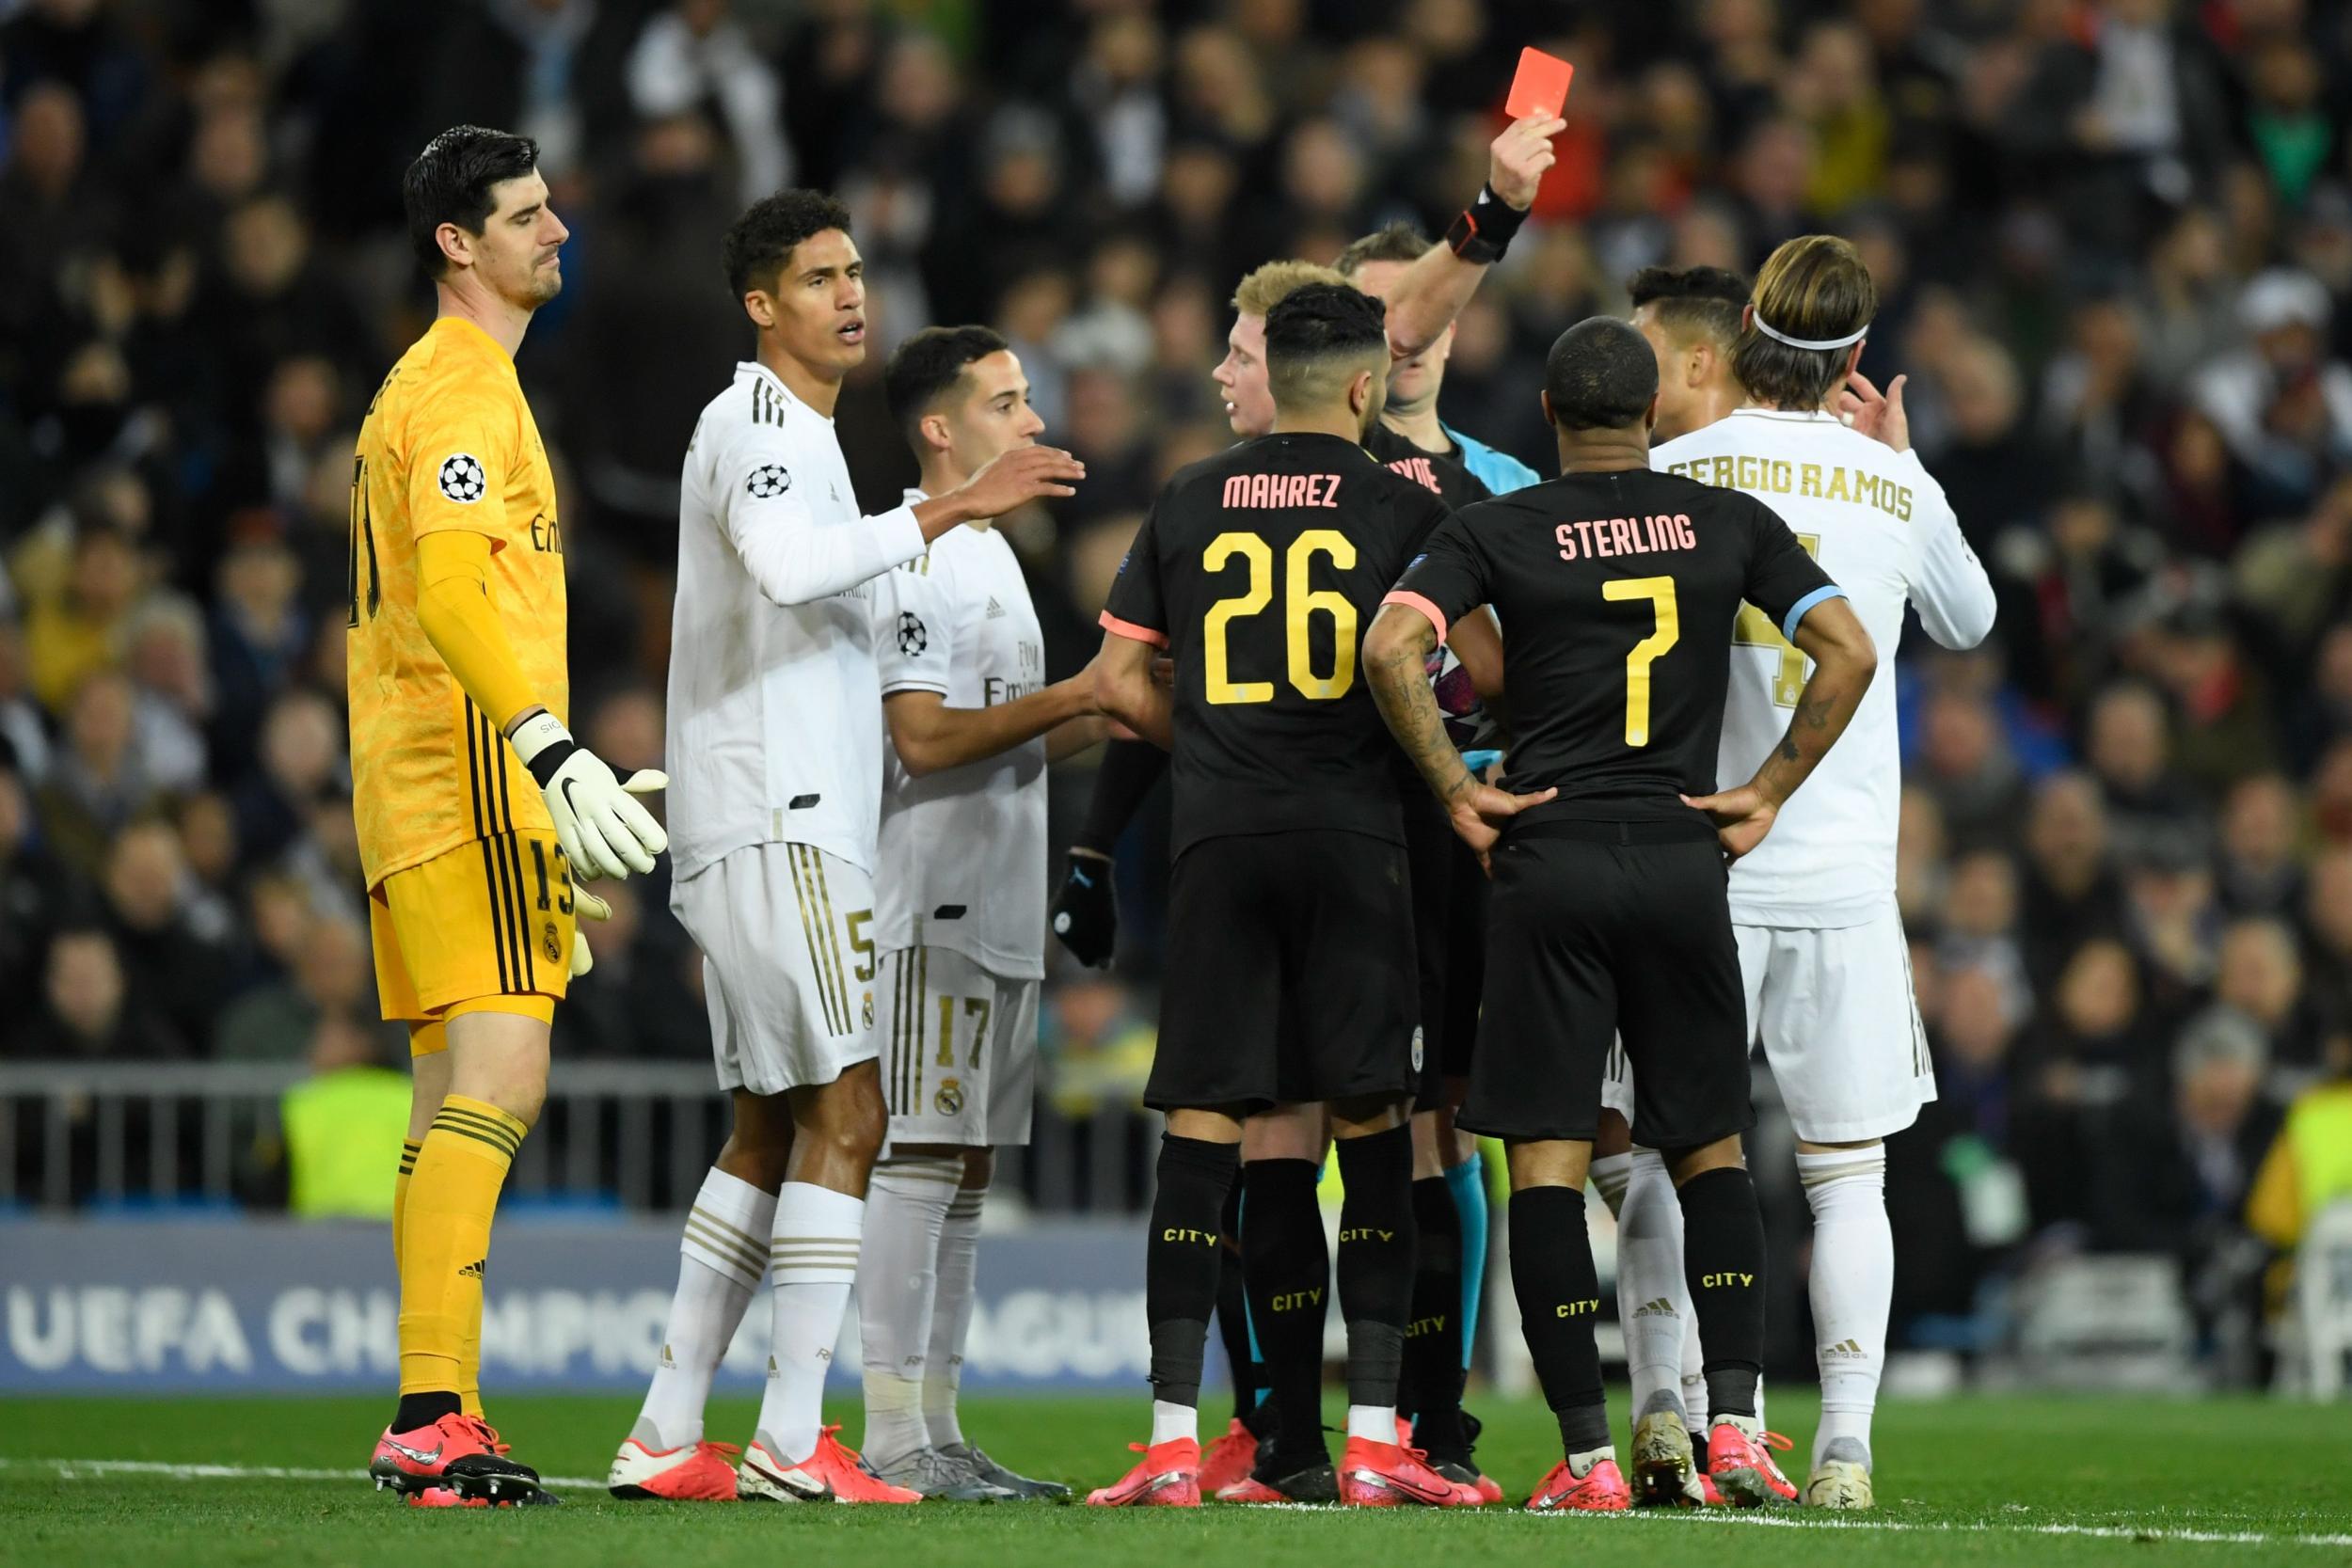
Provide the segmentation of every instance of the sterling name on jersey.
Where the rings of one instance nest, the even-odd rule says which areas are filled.
[[[1954,649],[1976,646],[1994,624],[1994,597],[1987,574],[1964,541],[1945,494],[1913,451],[1898,452],[1824,413],[1745,409],[1652,450],[1653,468],[1755,496],[1774,510],[1845,594],[1877,646],[1883,673],[1894,662],[1908,600],[1935,641]],[[1729,888],[1734,919],[1743,925],[1829,928],[1861,924],[1886,907],[1894,895],[1901,781],[1894,680],[1884,673],[1870,686],[1846,734],[1782,809],[1764,845],[1734,864]],[[1751,605],[1741,610],[1722,735],[1719,773],[1725,780],[1746,780],[1781,738],[1807,673],[1807,660]]]
[[[832,421],[800,401],[762,364],[739,363],[733,383],[703,410],[685,461],[667,713],[668,825],[676,877],[685,879],[731,850],[762,842],[806,843],[870,872],[874,863],[883,757],[872,624],[873,579],[925,548],[911,507],[862,518]]]
[[[1448,511],[1434,492],[1386,468],[1359,445],[1335,435],[1289,433],[1248,440],[1178,471],[1159,496],[1116,578],[1101,623],[1113,633],[1168,648],[1175,667],[1172,855],[1208,838],[1322,828],[1403,842],[1395,749],[1357,666],[1361,639],[1387,585]]]
[[[1514,745],[1507,759],[1508,787],[1518,792],[1558,787],[1558,799],[1520,813],[1510,831],[1521,832],[1554,818],[1663,822],[1697,840],[1713,837],[1713,826],[1677,798],[1714,791],[1730,635],[1743,600],[1762,608],[1791,631],[1810,606],[1839,593],[1776,516],[1756,501],[1675,477],[1638,470],[1569,474],[1470,508],[1436,531],[1389,599],[1427,614],[1442,640],[1454,619],[1490,604],[1504,626]]]
[[[950,947],[1002,979],[1042,979],[1047,861],[1047,742],[1041,736],[995,756],[916,778],[888,746],[882,808],[875,941],[885,953],[923,945]],[[999,530],[959,526],[933,542],[926,555],[883,576],[876,584],[872,621],[882,694],[933,691],[951,708],[977,709],[1017,700],[1045,685],[1042,635],[1018,559]],[[927,498],[910,489],[909,505]]]

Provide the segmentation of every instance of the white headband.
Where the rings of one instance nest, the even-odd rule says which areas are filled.
[[[1788,346],[1803,350],[1817,351],[1839,349],[1862,341],[1867,335],[1870,324],[1866,322],[1863,326],[1845,336],[1830,340],[1803,340],[1787,335],[1769,325],[1759,313],[1752,310],[1750,319],[1757,330],[1766,336]]]

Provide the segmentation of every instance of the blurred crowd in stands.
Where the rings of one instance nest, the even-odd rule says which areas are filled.
[[[1011,522],[1060,675],[1084,662],[1108,577],[1162,477],[1230,439],[1211,381],[1239,274],[1281,254],[1328,260],[1347,239],[1399,217],[1438,230],[1478,184],[1518,47],[1537,42],[1578,64],[1560,154],[1531,225],[1459,324],[1442,404],[1448,421],[1545,468],[1551,445],[1534,397],[1545,347],[1644,264],[1751,266],[1781,239],[1828,228],[1860,244],[1883,296],[1864,369],[1906,375],[1914,435],[2004,594],[1993,644],[1963,657],[1906,646],[1902,903],[1944,1097],[1895,1148],[1905,1318],[1963,1313],[1997,1263],[2035,1245],[2176,1250],[2195,1274],[2241,1243],[2255,1176],[2296,1095],[2352,1069],[2352,14],[2344,0],[0,0],[0,1060],[89,1060],[399,1058],[401,1033],[377,1024],[349,805],[342,700],[353,434],[377,379],[430,316],[398,225],[400,171],[434,131],[468,119],[533,135],[570,241],[564,294],[532,324],[518,367],[558,468],[572,593],[575,727],[621,769],[659,762],[678,464],[697,412],[750,342],[717,265],[719,233],[746,199],[788,182],[836,189],[854,211],[879,330],[839,420],[862,497],[878,509],[913,472],[878,389],[882,357],[926,323],[991,321],[1016,343],[1053,439],[1089,466],[1075,500]],[[557,1032],[564,1056],[702,1057],[698,967],[657,878],[627,883]],[[1146,820],[1127,846],[1121,978],[1059,975],[1046,1023],[1055,1099],[1073,1108],[1123,1100],[1147,1058],[1165,825]],[[1058,826],[1088,787],[1083,765],[1057,776]]]

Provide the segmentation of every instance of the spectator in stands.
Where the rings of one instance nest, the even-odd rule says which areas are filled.
[[[2260,1164],[2248,1202],[2247,1220],[2257,1235],[2282,1253],[2296,1247],[2309,1222],[2324,1209],[2352,1200],[2352,1034],[2330,1037],[2326,1056],[2327,1077],[2296,1098],[2286,1113],[2283,1128]]]
[[[2023,879],[2021,930],[2028,974],[2037,990],[2047,986],[2085,941],[2122,934],[2125,921],[2124,889],[2109,860],[2105,801],[2095,780],[2081,771],[2065,771],[2043,780],[2035,792],[2025,833],[2026,860]]]
[[[2096,1148],[2122,1104],[2142,1088],[2162,1084],[2164,1037],[2152,1022],[2138,966],[2123,943],[2101,938],[2081,945],[2065,967],[2018,1053],[2020,1079],[2012,1114],[2021,1137],[2019,1163],[2026,1171],[2037,1224],[2086,1220]]]
[[[373,983],[371,949],[366,930],[346,916],[334,914],[310,922],[303,931],[289,977],[251,988],[221,1012],[209,1037],[213,1057],[222,1060],[294,1061],[301,1058],[324,1025],[340,1020],[368,1037],[369,1049],[385,1058],[407,1038],[404,1028],[381,1022]]]
[[[218,571],[216,606],[211,631],[211,657],[217,692],[215,739],[220,772],[233,781],[254,763],[262,717],[294,676],[308,649],[308,631],[299,604],[300,568],[294,555],[277,540],[273,523],[255,519],[256,535],[232,546]],[[250,844],[264,854],[276,851],[277,842],[256,839]]]
[[[39,822],[21,774],[0,756],[0,1001],[16,1016],[40,985],[40,964],[51,932],[63,918],[68,894],[65,875],[38,839]]]
[[[41,1006],[27,1027],[0,1032],[0,1051],[16,1059],[44,1061],[142,1061],[176,1058],[188,1054],[184,1037],[129,991],[116,945],[103,928],[77,926],[56,931],[49,944]]]
[[[205,727],[213,707],[201,612],[192,602],[174,594],[151,594],[132,614],[127,627],[128,671],[134,686],[134,744],[158,791],[180,796],[200,788],[209,774]]]
[[[264,861],[281,855],[310,825],[312,808],[323,797],[342,793],[348,765],[342,717],[325,698],[308,689],[294,689],[269,705],[262,724],[258,763],[234,792],[238,837],[249,855]]]
[[[2196,798],[2172,768],[2170,725],[2161,699],[2145,685],[2124,681],[2101,691],[2090,713],[2087,759],[2102,788],[2114,851],[2127,866],[2143,863],[2163,845],[2201,849],[2207,832]]]
[[[2314,1080],[2321,1068],[2326,1028],[2316,1006],[2306,994],[2302,959],[2292,928],[2281,919],[2258,915],[2238,920],[2227,927],[2219,946],[2215,990],[2217,1000],[2238,1009],[2263,1033],[2268,1075],[2265,1085],[2273,1101],[2283,1104]]]
[[[257,1185],[272,1189],[294,1217],[309,1220],[389,1220],[393,1209],[394,1178],[406,1133],[409,1096],[408,1075],[389,1066],[379,1038],[342,1014],[321,1017],[303,1047],[311,1074],[280,1097],[278,1134],[256,1149]]]
[[[36,598],[24,621],[31,692],[54,714],[62,714],[91,675],[119,668],[123,657],[128,618],[140,586],[140,564],[129,541],[112,529],[86,520],[73,538],[69,571],[56,591]]]
[[[2217,890],[2222,906],[2233,915],[2291,915],[2301,904],[2304,873],[2300,854],[2300,802],[2290,781],[2276,773],[2261,772],[2241,778],[2228,789],[2220,818]]]
[[[114,839],[104,870],[103,889],[108,927],[128,984],[145,1006],[166,1021],[179,1037],[195,1046],[208,1037],[215,1011],[224,998],[231,948],[229,907],[201,890],[188,875],[176,831],[166,820],[146,818],[124,829]]]
[[[2193,382],[2197,407],[2215,423],[2233,456],[2254,474],[2264,497],[2278,505],[2307,504],[2316,497],[2329,469],[2352,458],[2352,369],[2326,352],[2331,307],[2326,288],[2308,274],[2282,268],[2265,272],[2247,285],[2238,306],[2247,346],[2204,366]]]
[[[64,863],[85,878],[95,879],[103,864],[112,834],[152,808],[159,796],[137,747],[133,689],[126,677],[107,670],[89,674],[72,700],[67,721],[66,743],[55,759],[38,797],[48,840]]]

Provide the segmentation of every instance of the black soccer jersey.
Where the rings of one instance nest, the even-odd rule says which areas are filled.
[[[1242,443],[1180,471],[1161,493],[1123,562],[1102,619],[1107,630],[1168,647],[1175,663],[1172,853],[1210,837],[1315,828],[1340,829],[1402,842],[1393,746],[1358,666],[1361,637],[1389,585],[1449,512],[1434,492],[1388,470],[1357,444],[1328,434],[1279,434]]]
[[[1440,497],[1454,513],[1492,497],[1493,492],[1460,462],[1461,450],[1449,439],[1449,450],[1442,453],[1428,452],[1402,435],[1377,423],[1363,443],[1365,450],[1391,470],[1417,483]]]
[[[1743,600],[1759,608],[1788,636],[1810,606],[1838,592],[1778,516],[1750,496],[1639,468],[1606,474],[1569,474],[1470,508],[1437,531],[1390,597],[1427,612],[1441,631],[1458,615],[1491,603],[1505,629],[1506,704],[1516,741],[1507,759],[1508,787],[1518,793],[1557,786],[1560,797],[1517,820],[1690,818],[1695,834],[1711,832],[1677,796],[1712,793],[1735,626]]]

